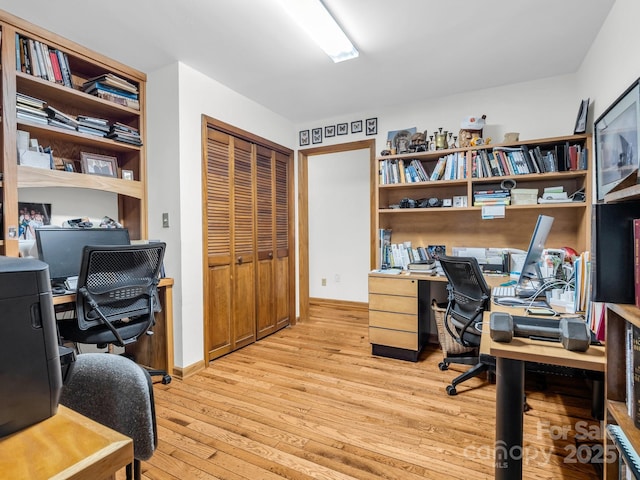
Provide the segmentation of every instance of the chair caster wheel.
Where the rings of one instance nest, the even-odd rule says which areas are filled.
[[[449,364],[443,361],[444,362],[440,362],[438,366],[441,371],[445,371],[448,370]]]
[[[453,396],[457,395],[457,392],[455,386],[451,385],[449,385],[446,387],[446,391],[449,396]]]
[[[164,375],[162,379],[161,383],[166,385],[167,384],[171,383],[172,379],[173,378],[169,375]]]

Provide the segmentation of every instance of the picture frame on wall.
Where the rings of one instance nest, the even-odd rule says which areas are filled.
[[[348,124],[346,123],[340,123],[338,124],[337,125],[337,135],[344,135],[348,134]]]
[[[299,132],[299,145],[302,146],[306,146],[310,144],[310,141],[309,130],[304,130]]]
[[[315,144],[322,143],[322,128],[316,128],[312,129],[312,143]]]
[[[330,125],[332,126],[325,126],[325,134],[324,132],[325,138],[334,137],[335,135],[335,125]]]
[[[81,171],[86,174],[99,175],[111,177],[118,177],[118,169],[117,158],[109,156],[91,153],[81,152]]]
[[[363,129],[363,122],[362,120],[358,120],[356,121],[352,121],[351,124],[351,133],[353,134],[357,133],[361,133]]]
[[[596,182],[596,193],[598,201],[602,201],[607,193],[613,189],[630,175],[639,165],[638,147],[640,146],[640,132],[639,128],[640,110],[640,79],[638,79],[621,94],[594,123]]]
[[[365,134],[368,136],[373,135],[377,135],[377,118],[370,118],[365,120]]]

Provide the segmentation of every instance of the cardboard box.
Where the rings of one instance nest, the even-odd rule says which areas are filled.
[[[511,195],[511,205],[528,205],[537,204],[538,189],[533,189],[515,188],[510,191]]]

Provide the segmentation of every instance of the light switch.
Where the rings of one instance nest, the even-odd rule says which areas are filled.
[[[169,228],[169,214],[167,213],[163,213],[162,216],[162,227],[165,228]]]

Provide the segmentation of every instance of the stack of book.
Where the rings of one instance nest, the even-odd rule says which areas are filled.
[[[26,38],[16,33],[16,63],[18,70],[31,75],[72,88],[71,72],[69,65],[67,54],[55,49],[49,47],[41,42]]]
[[[47,106],[45,110],[48,114],[48,124],[56,127],[65,129],[70,130],[77,130],[78,124],[77,120],[71,116],[62,112],[51,106]]]
[[[497,205],[510,205],[510,194],[509,190],[505,189],[496,189],[494,190],[479,190],[474,192],[474,206]]]
[[[142,144],[139,131],[137,128],[118,122],[115,122],[110,128],[110,130],[106,137],[117,141],[131,144],[141,146]]]
[[[417,273],[431,275],[436,275],[437,271],[436,264],[436,260],[428,260],[422,261],[417,262],[409,263],[408,270],[413,273]]]
[[[89,116],[79,115],[77,118],[78,128],[77,128],[79,132],[98,136],[103,137],[110,133],[110,125],[108,120]]]
[[[18,121],[25,121],[33,123],[48,125],[48,114],[46,110],[47,105],[45,101],[20,93],[16,93],[16,101],[17,117]]]
[[[138,86],[111,73],[107,73],[90,79],[83,83],[82,88],[84,92],[98,97],[136,110],[140,110],[139,99],[139,95]]]

